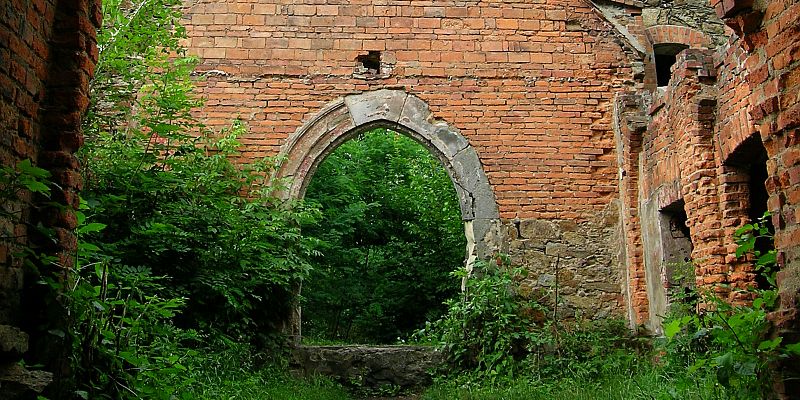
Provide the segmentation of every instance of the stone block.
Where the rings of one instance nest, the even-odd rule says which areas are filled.
[[[290,364],[290,369],[306,376],[323,375],[331,377],[343,385],[361,390],[366,389],[378,390],[388,388],[399,388],[403,391],[422,388],[432,382],[430,371],[443,365],[445,361],[444,355],[433,347],[410,346],[299,346],[293,349]]]
[[[28,334],[15,327],[7,325],[0,325],[0,359],[15,359],[24,353],[28,350]]]
[[[530,219],[521,221],[519,225],[519,231],[522,238],[539,240],[540,241],[545,241],[557,239],[559,235],[556,226],[552,223],[548,221]]]
[[[379,90],[356,96],[351,96],[345,97],[345,102],[355,124],[357,126],[363,125],[383,120],[393,122],[397,122],[403,109],[407,96],[404,92],[395,90]]]

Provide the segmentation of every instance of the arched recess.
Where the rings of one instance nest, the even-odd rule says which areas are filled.
[[[655,83],[657,87],[666,87],[671,79],[671,68],[675,64],[677,54],[686,49],[701,49],[714,47],[711,38],[699,30],[683,26],[673,25],[655,25],[645,29],[645,35],[650,55],[650,71],[653,76],[649,79],[649,83]]]
[[[409,136],[427,148],[438,158],[449,174],[458,195],[467,241],[467,253],[466,266],[469,270],[477,258],[487,257],[500,247],[499,211],[496,200],[477,153],[458,130],[444,122],[435,120],[427,104],[417,97],[402,90],[383,89],[375,91],[346,96],[327,105],[289,137],[281,149],[279,157],[282,162],[273,179],[286,179],[288,185],[280,194],[285,199],[302,199],[316,169],[327,156],[341,144],[362,132],[377,127],[385,127]],[[292,335],[299,340],[300,330],[300,316],[298,307],[290,322]]]

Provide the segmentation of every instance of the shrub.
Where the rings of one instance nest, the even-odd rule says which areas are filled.
[[[506,257],[499,257],[497,262],[476,262],[475,274],[467,279],[466,292],[447,302],[448,312],[440,319],[430,323],[415,338],[432,342],[442,347],[457,370],[466,373],[466,379],[472,381],[505,382],[513,378],[522,376],[550,379],[571,375],[596,376],[611,368],[634,361],[638,351],[623,321],[577,321],[559,325],[543,317],[553,313],[544,306],[519,295],[518,286],[527,271],[522,268],[511,268]],[[463,278],[467,272],[459,271],[454,274]]]
[[[745,304],[731,304],[712,292],[699,290],[689,296],[693,302],[673,307],[673,314],[665,320],[664,329],[668,340],[665,348],[670,362],[678,367],[688,368],[689,372],[714,377],[728,398],[740,398],[769,397],[771,392],[771,368],[776,361],[793,353],[800,354],[800,344],[785,344],[781,336],[775,336],[772,332],[768,314],[776,308],[778,296],[775,285],[775,251],[771,245],[765,250],[759,250],[755,244],[760,240],[772,241],[772,235],[766,223],[767,214],[755,223],[746,225],[736,231],[737,257],[752,254],[756,271],[761,273],[769,284],[767,289],[752,288],[748,290],[752,301]]]

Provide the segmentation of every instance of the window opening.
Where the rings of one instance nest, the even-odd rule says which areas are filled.
[[[749,207],[747,211],[749,219],[754,222],[759,220],[768,210],[768,202],[769,194],[766,188],[766,181],[769,177],[766,165],[768,156],[759,135],[755,134],[743,142],[729,158],[727,163],[735,167],[742,173],[747,174],[748,178],[747,182]],[[758,238],[753,248],[763,254],[774,249],[774,243],[767,238]],[[756,284],[761,288],[770,287],[765,277],[760,274],[756,276]],[[775,230],[769,217],[765,222],[770,232],[774,234]]]
[[[663,275],[663,281],[668,289],[668,296],[672,297],[676,294],[675,290],[687,290],[694,286],[694,266],[691,259],[691,253],[693,249],[690,229],[687,225],[688,216],[685,210],[685,202],[681,199],[663,208],[660,212],[662,223]]]
[[[677,54],[689,47],[681,44],[669,44],[658,44],[654,45],[654,56],[657,78],[657,84],[659,87],[668,86],[672,73],[671,69],[677,60]]]

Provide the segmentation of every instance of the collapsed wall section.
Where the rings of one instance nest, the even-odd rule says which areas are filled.
[[[622,214],[630,216],[625,224],[628,261],[640,254],[648,298],[648,323],[656,332],[670,299],[669,292],[675,283],[669,276],[670,255],[681,255],[691,248],[695,285],[712,288],[732,301],[747,301],[731,290],[759,285],[759,280],[748,261],[735,257],[734,231],[766,210],[771,211],[779,262],[778,285],[781,302],[779,310],[770,317],[786,343],[798,341],[798,315],[800,227],[797,211],[800,163],[797,135],[800,100],[800,68],[800,4],[791,0],[760,3],[744,1],[711,1],[718,16],[724,20],[731,39],[716,52],[709,52],[687,42],[671,70],[672,77],[666,87],[622,95],[617,103],[618,156],[624,173],[621,182],[623,204],[630,209]],[[798,391],[793,380],[783,380],[777,386],[782,397]],[[686,229],[676,235],[672,225],[681,225],[681,220]],[[783,368],[786,373],[797,367],[788,361]],[[678,220],[677,224],[664,224],[665,218]]]

